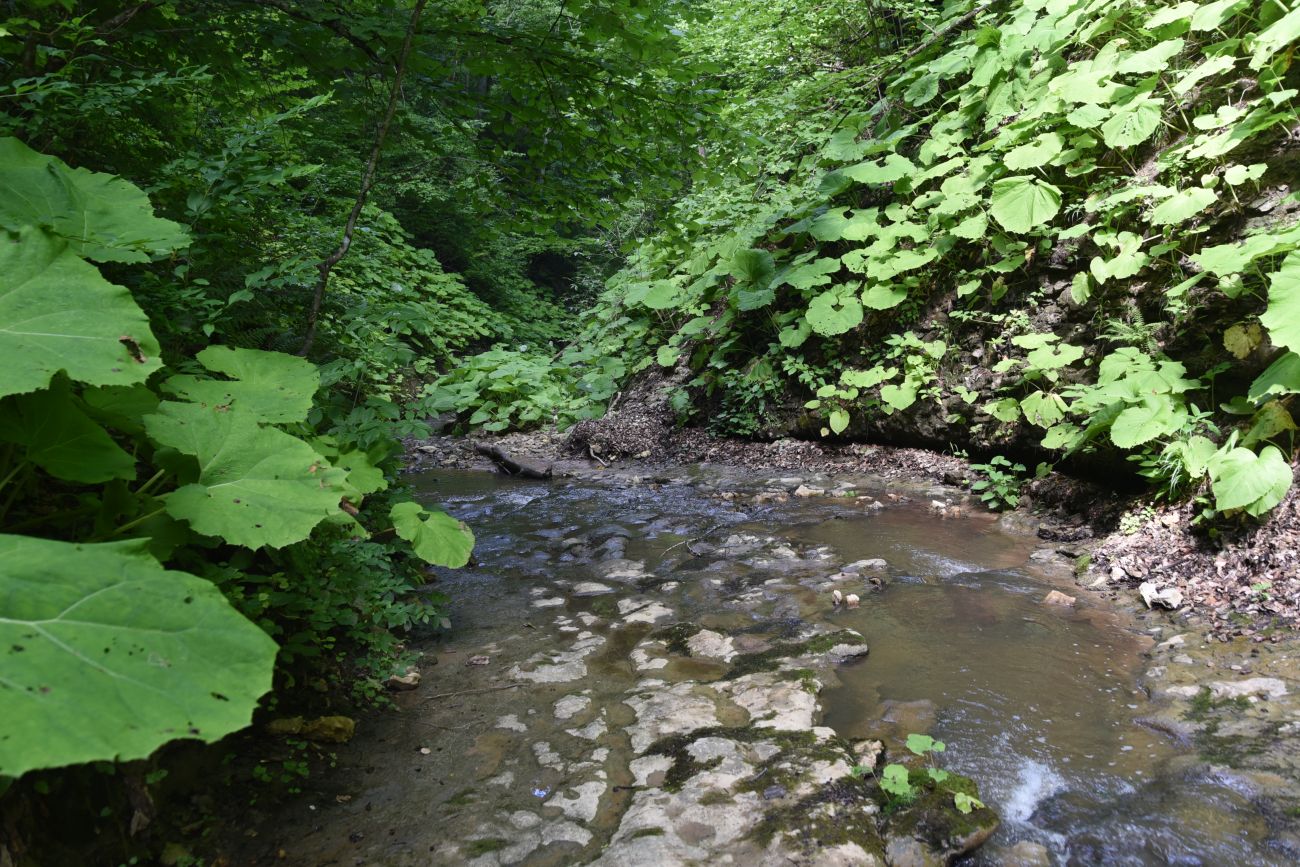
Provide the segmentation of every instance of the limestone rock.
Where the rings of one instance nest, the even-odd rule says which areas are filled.
[[[1159,605],[1174,611],[1183,605],[1183,596],[1182,591],[1175,587],[1158,588],[1153,582],[1143,582],[1138,589],[1143,600],[1149,608]]]
[[[1068,607],[1076,604],[1076,597],[1070,596],[1059,591],[1053,590],[1048,593],[1042,600],[1044,604],[1064,606]]]

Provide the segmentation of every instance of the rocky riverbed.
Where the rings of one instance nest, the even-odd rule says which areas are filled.
[[[365,718],[330,772],[282,809],[252,813],[226,850],[234,863],[360,864],[943,864],[982,845],[985,863],[1288,863],[1295,858],[1297,680],[1289,646],[1209,642],[1193,627],[1080,587],[1077,546],[1039,541],[1032,518],[990,516],[947,486],[850,475],[773,475],[708,467],[613,471],[574,463],[554,482],[525,482],[442,468],[415,477],[422,492],[476,528],[478,568],[443,574],[436,587],[453,598],[453,631],[419,647],[423,657],[395,695],[397,710]],[[923,731],[948,740],[937,762],[952,774],[937,784],[903,740]],[[882,768],[895,761],[905,765],[918,795],[909,803],[881,791]],[[981,793],[988,806],[961,813],[955,795]],[[1203,832],[1178,828],[1202,814],[1214,816]],[[835,590],[858,605],[833,604]]]

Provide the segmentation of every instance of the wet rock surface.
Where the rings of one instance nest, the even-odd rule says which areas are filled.
[[[1074,641],[1089,635],[1102,614],[1074,584],[1074,564],[1064,556],[1036,558],[1034,583],[1011,571],[1031,562],[1035,528],[1008,537],[977,511],[961,512],[960,495],[929,482],[906,485],[862,477],[747,475],[687,468],[649,478],[635,474],[531,483],[442,470],[418,484],[479,531],[478,568],[443,574],[437,588],[455,600],[453,633],[424,645],[418,688],[392,693],[398,710],[363,719],[353,742],[338,749],[338,769],[313,779],[304,795],[281,810],[250,814],[240,825],[250,835],[228,843],[231,863],[444,864],[943,864],[986,843],[1008,817],[977,863],[1059,863],[1078,844],[1114,854],[1103,837],[1060,840],[1028,830],[1089,815],[1100,827],[1117,820],[1092,801],[1073,803],[1064,784],[984,792],[990,807],[959,813],[953,792],[976,793],[983,769],[950,747],[955,773],[947,784],[933,783],[901,743],[912,732],[961,730],[962,720],[940,699],[895,698],[886,684],[934,676],[892,658],[899,643],[882,621],[895,607],[925,606],[924,628],[938,658],[922,661],[961,680],[969,660],[942,657],[946,630],[975,628],[1020,647],[1067,622]],[[1223,657],[1194,635],[1161,634],[1148,640],[1143,724],[1179,764],[1151,772],[1127,797],[1166,798],[1167,779],[1193,780],[1191,797],[1169,800],[1169,812],[1180,817],[1240,789],[1223,834],[1250,833],[1254,851],[1285,858],[1291,825],[1283,816],[1296,775],[1293,729],[1300,729],[1299,694],[1288,659],[1256,656],[1240,670],[1205,665]],[[918,797],[905,805],[880,791],[879,768],[897,760],[912,766]],[[890,535],[924,516],[932,550]],[[1180,853],[1154,829],[1155,855],[1117,863],[1154,864]],[[1076,605],[1042,605],[1049,585],[1080,596]],[[862,598],[854,610],[833,604],[835,590]],[[1024,600],[1022,609],[988,602],[993,592]],[[927,506],[935,498],[953,504],[940,515]],[[789,498],[802,485],[823,494]],[[1252,804],[1273,804],[1266,819]],[[872,534],[855,529],[866,515]]]

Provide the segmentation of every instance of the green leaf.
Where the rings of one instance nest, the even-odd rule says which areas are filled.
[[[1297,7],[1273,23],[1255,38],[1251,44],[1253,52],[1250,62],[1250,69],[1259,70],[1278,52],[1295,42],[1300,36],[1300,7]]]
[[[1124,56],[1117,65],[1117,71],[1122,74],[1146,74],[1163,71],[1169,66],[1168,61],[1183,50],[1185,44],[1182,38],[1161,40],[1150,48]]]
[[[165,742],[188,737],[211,743],[248,725],[258,698],[270,689],[277,646],[263,631],[240,615],[213,584],[182,572],[165,571],[146,553],[144,540],[92,545],[0,534],[0,700],[4,707],[3,733],[0,737],[0,775],[18,776],[30,770],[96,761],[127,761],[145,758]]]
[[[199,458],[198,481],[183,486],[166,496],[166,511],[174,517],[188,522],[196,532],[254,549],[266,546],[277,548],[306,539],[317,524],[339,511],[341,472],[330,468],[309,444],[277,429],[262,427],[250,416],[195,404],[163,402],[157,414],[146,417],[146,430],[158,442]]]
[[[337,456],[333,462],[334,466],[347,474],[344,485],[356,494],[364,495],[388,489],[388,482],[382,468],[375,465],[369,454],[358,449],[354,449]]]
[[[982,801],[977,798],[962,792],[954,792],[954,804],[957,810],[963,814],[969,814],[975,809],[982,809],[986,806]]]
[[[846,369],[841,372],[840,381],[844,385],[863,389],[873,387],[897,375],[898,371],[896,367],[885,367],[878,366],[865,370]]]
[[[1181,427],[1183,415],[1176,411],[1171,401],[1163,395],[1147,395],[1139,405],[1127,407],[1115,418],[1110,431],[1112,441],[1118,448],[1130,448],[1176,431]]]
[[[1103,140],[1109,148],[1125,148],[1134,146],[1147,140],[1161,124],[1161,101],[1151,97],[1143,97],[1121,108],[1104,123],[1101,128]]]
[[[1007,168],[1014,171],[1036,168],[1046,165],[1061,152],[1064,146],[1064,141],[1060,135],[1050,131],[1039,136],[1031,142],[1018,146],[1007,153],[1004,158],[1004,163]]]
[[[656,352],[656,360],[659,365],[663,367],[671,367],[675,366],[680,356],[680,348],[667,344],[659,347]]]
[[[860,183],[887,183],[897,181],[917,173],[917,168],[908,158],[898,154],[889,154],[881,162],[869,161],[839,170],[846,176]]]
[[[1241,441],[1242,448],[1250,448],[1261,442],[1269,440],[1284,432],[1296,431],[1297,427],[1290,413],[1280,401],[1273,400],[1266,403],[1251,419],[1251,426]]]
[[[37,153],[13,137],[0,137],[0,227],[16,233],[26,227],[40,227],[64,239],[75,255],[100,262],[147,262],[153,257],[187,246],[190,238],[179,224],[155,216],[147,196],[136,186],[117,176],[70,168],[60,160]]]
[[[102,427],[80,410],[64,383],[32,394],[10,396],[0,403],[0,440],[20,444],[26,451],[26,458],[57,478],[75,482],[98,483],[114,479],[135,479],[135,460],[117,444]]]
[[[1190,30],[1195,31],[1211,31],[1219,28],[1235,7],[1241,6],[1244,0],[1218,0],[1201,6],[1191,16]]]
[[[935,740],[929,735],[913,733],[908,735],[906,742],[907,749],[917,756],[922,756],[931,752],[939,753],[947,750],[944,742]]]
[[[1221,512],[1242,508],[1250,515],[1258,517],[1276,506],[1285,496],[1293,480],[1293,469],[1276,447],[1268,446],[1257,455],[1245,448],[1238,447],[1217,453],[1208,465],[1216,509]]]
[[[317,366],[305,359],[283,353],[223,346],[209,346],[195,356],[208,370],[230,376],[233,381],[200,378],[188,375],[173,376],[162,385],[164,391],[192,402],[247,413],[261,421],[273,423],[291,423],[304,421],[311,407],[313,397],[321,384]]]
[[[440,511],[430,511],[413,502],[404,502],[392,506],[390,513],[397,535],[411,543],[416,555],[431,564],[459,569],[467,563],[474,546],[474,536],[465,524]]]
[[[993,218],[1008,231],[1024,234],[1037,226],[1046,224],[1059,212],[1062,200],[1060,190],[1054,186],[1037,180],[1029,176],[1014,176],[996,181],[993,185],[990,212]]]
[[[837,435],[841,433],[848,427],[850,420],[850,416],[848,412],[841,409],[837,409],[832,411],[829,416],[828,423],[831,430]]]
[[[956,237],[968,240],[976,240],[983,237],[987,234],[988,220],[987,216],[982,211],[969,216],[951,229],[951,233]]]
[[[800,319],[799,321],[784,328],[778,334],[778,341],[784,348],[797,348],[803,344],[811,334],[811,327],[806,319]]]
[[[883,401],[896,410],[903,410],[915,403],[918,394],[916,385],[910,380],[905,380],[900,384],[887,384],[881,387],[880,393]]]
[[[1020,404],[1015,398],[1007,397],[988,403],[983,407],[984,411],[999,421],[1009,423],[1019,420],[1021,416]]]
[[[1217,201],[1217,194],[1211,190],[1200,187],[1193,187],[1179,192],[1161,202],[1152,212],[1150,222],[1154,225],[1168,225],[1180,223],[1203,211]]]
[[[775,273],[775,267],[772,255],[769,251],[757,249],[747,249],[737,252],[731,261],[729,273],[738,280],[748,283],[757,288],[766,288],[771,281]]]
[[[850,292],[833,290],[822,293],[811,300],[805,315],[806,319],[811,328],[820,335],[832,336],[844,333],[856,327],[862,322],[863,312],[861,304],[857,297]]]
[[[149,328],[148,320],[125,289],[106,282],[96,268],[76,256],[64,243],[36,229],[26,229],[14,236],[0,232],[0,357],[6,359],[0,367],[0,396],[33,391],[47,385],[55,373],[65,370],[72,380],[97,385],[124,385],[143,381],[161,365],[160,349]]]
[[[1020,407],[1027,421],[1040,427],[1049,428],[1063,419],[1067,408],[1062,398],[1056,394],[1044,392],[1034,392],[1023,399],[1020,403]]]
[[[891,309],[906,300],[908,294],[906,287],[893,284],[877,284],[870,287],[862,296],[862,302],[865,307],[876,310],[882,310]]]
[[[736,292],[737,309],[741,311],[752,311],[772,304],[775,300],[775,291],[770,288],[762,288],[758,289],[741,289]]]
[[[1274,362],[1259,375],[1250,387],[1247,396],[1252,401],[1258,401],[1267,396],[1300,393],[1300,356],[1295,352],[1288,352]]]
[[[880,785],[882,790],[895,797],[904,799],[912,797],[915,793],[914,787],[910,783],[907,770],[904,766],[897,764],[890,764],[884,768]]]
[[[1273,343],[1293,351],[1300,351],[1300,251],[1293,251],[1287,255],[1278,271],[1271,275],[1268,297],[1269,301],[1266,311],[1260,316],[1260,321],[1269,331]]]
[[[680,288],[675,282],[668,280],[659,280],[653,282],[640,299],[640,303],[649,309],[658,310],[673,308],[679,304],[681,299]]]

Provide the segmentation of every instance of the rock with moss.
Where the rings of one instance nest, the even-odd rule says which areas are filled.
[[[923,774],[912,772],[912,783],[922,790],[914,801],[889,816],[884,833],[886,858],[891,867],[940,867],[979,847],[995,832],[1000,823],[997,813],[982,805],[970,807],[968,813],[960,810],[957,803],[959,797],[978,799],[976,784],[968,778],[951,773],[938,785]]]

